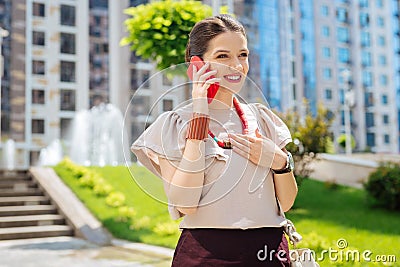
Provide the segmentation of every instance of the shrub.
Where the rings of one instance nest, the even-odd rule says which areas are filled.
[[[125,202],[125,197],[123,193],[119,192],[112,192],[106,197],[106,201],[105,199],[107,205],[113,207],[118,207],[122,206]]]
[[[157,234],[161,236],[168,236],[172,235],[180,233],[179,232],[179,228],[178,225],[180,224],[174,221],[168,221],[170,222],[159,223],[154,227],[153,231]]]
[[[118,208],[118,214],[116,218],[116,221],[123,222],[127,222],[132,220],[136,214],[136,212],[134,208],[126,206],[122,206]]]
[[[145,228],[149,228],[151,220],[149,216],[143,216],[143,217],[135,219],[134,218],[129,228],[132,230],[140,230]]]
[[[364,185],[364,187],[370,196],[377,201],[377,204],[382,206],[391,210],[400,210],[400,165],[393,163],[386,163],[378,167],[376,171],[375,171],[370,174],[367,181]]]
[[[105,182],[100,182],[102,183],[95,184],[93,188],[94,193],[98,196],[105,196],[112,192],[113,188],[111,185]]]

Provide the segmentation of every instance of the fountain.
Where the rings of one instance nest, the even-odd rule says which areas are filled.
[[[122,135],[123,137],[123,118],[122,114],[118,108],[111,104],[102,103],[87,110],[79,111],[75,116],[72,126],[72,134],[70,152],[70,158],[75,162],[86,166],[91,165],[103,166],[106,165],[116,165],[124,163]]]
[[[39,156],[38,165],[41,166],[52,166],[57,164],[62,160],[63,154],[62,146],[61,145],[60,140],[56,139],[49,146],[45,148],[41,149]]]

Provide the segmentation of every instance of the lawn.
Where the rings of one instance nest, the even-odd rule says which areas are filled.
[[[364,190],[340,186],[334,186],[313,180],[305,180],[301,185],[294,207],[286,216],[295,223],[298,232],[303,235],[304,239],[299,246],[306,246],[316,251],[317,258],[321,257],[321,250],[337,250],[338,254],[331,254],[331,258],[339,255],[346,250],[338,249],[337,241],[343,239],[347,242],[348,249],[359,251],[361,256],[366,249],[372,252],[368,255],[372,260],[378,255],[396,255],[397,263],[387,265],[394,266],[400,266],[400,214],[383,210],[371,208]],[[169,218],[161,181],[142,167],[134,165],[129,169],[123,166],[113,167],[94,167],[90,168],[101,174],[106,181],[126,196],[126,205],[134,207],[136,213],[135,218],[139,219],[146,216],[150,217],[150,221],[142,227],[132,227],[130,223],[117,221],[118,214],[115,208],[108,207],[101,198],[93,194],[92,189],[80,186],[78,180],[74,178],[62,167],[55,167],[56,171],[78,196],[109,230],[115,237],[173,248],[176,244],[179,235],[179,231],[168,231],[168,228],[177,227],[177,223],[175,223]],[[346,263],[339,263],[329,260],[329,255],[325,254],[324,261],[321,262],[321,266],[371,266],[371,263],[357,263],[351,260]],[[153,231],[156,226],[161,226],[162,231]]]

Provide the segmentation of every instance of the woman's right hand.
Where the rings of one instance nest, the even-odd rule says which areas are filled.
[[[210,79],[210,77],[216,74],[218,70],[209,70],[210,65],[207,61],[198,71],[194,65],[193,67],[193,79],[192,90],[193,108],[193,112],[208,114],[207,90],[211,84],[218,82],[222,79],[214,77]]]

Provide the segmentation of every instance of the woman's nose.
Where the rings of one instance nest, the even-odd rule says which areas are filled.
[[[234,58],[231,63],[230,66],[230,68],[241,71],[243,71],[243,66],[241,61],[239,60],[241,59],[235,58]]]

